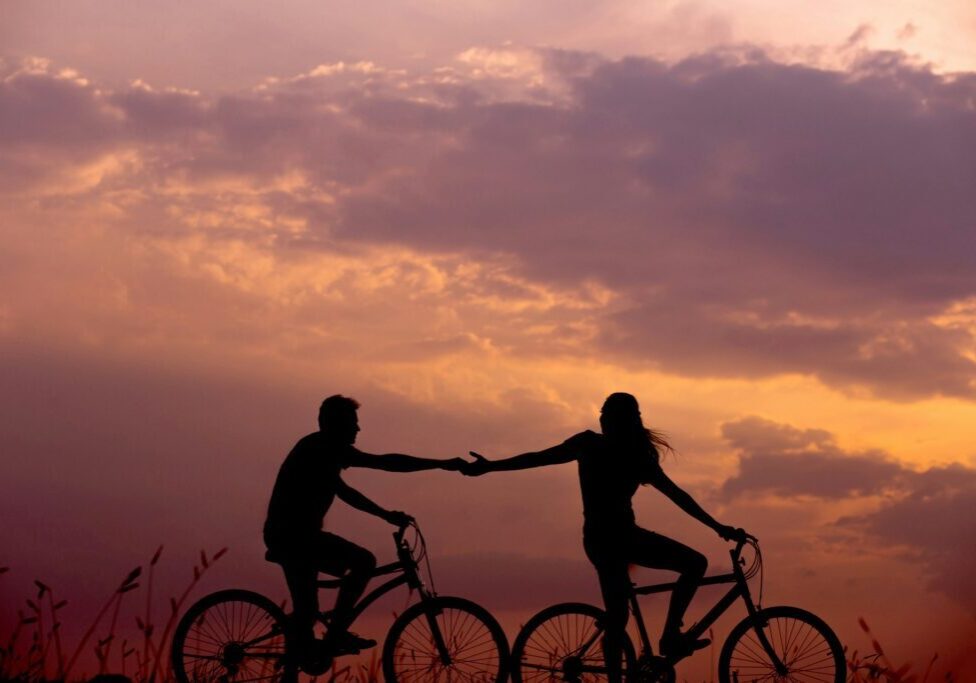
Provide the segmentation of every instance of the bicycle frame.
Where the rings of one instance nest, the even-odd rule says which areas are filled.
[[[412,556],[410,550],[403,542],[403,538],[406,527],[393,533],[399,559],[397,562],[389,563],[375,568],[371,575],[369,580],[390,574],[399,574],[372,590],[361,598],[355,605],[351,616],[353,622],[374,602],[387,593],[402,585],[407,585],[411,588],[419,591],[421,601],[431,597],[419,575],[417,563]],[[320,580],[316,582],[318,588],[339,588],[343,585],[344,579],[339,579]],[[325,621],[332,610],[320,612],[319,619]]]
[[[403,527],[393,534],[399,561],[377,567],[371,575],[370,579],[391,574],[398,574],[365,595],[357,602],[352,611],[350,623],[354,622],[366,609],[382,596],[402,585],[406,585],[418,591],[420,602],[423,603],[435,596],[424,583],[419,574],[417,560],[413,557],[411,549],[403,540],[407,527]],[[448,648],[434,618],[435,614],[432,612],[427,615],[430,622],[432,635],[444,665],[450,665],[451,659]],[[322,580],[316,582],[318,588],[338,588],[342,586],[343,578]],[[319,612],[319,619],[324,623],[332,610]]]
[[[690,639],[698,639],[703,636],[719,617],[737,600],[741,598],[745,604],[749,616],[754,619],[758,611],[750,592],[747,580],[740,561],[741,552],[746,542],[738,542],[735,549],[730,551],[732,562],[732,572],[703,578],[698,582],[697,586],[717,585],[729,583],[735,584],[700,620],[692,625],[686,633]],[[637,598],[637,596],[671,592],[676,588],[677,583],[671,582],[644,586],[634,586],[629,599],[630,609],[634,616],[640,640],[641,651],[649,656],[653,656],[653,651]],[[762,629],[757,627],[755,631],[757,638],[778,671],[785,673],[786,669],[769,642]],[[673,665],[679,658],[667,657],[668,662]]]

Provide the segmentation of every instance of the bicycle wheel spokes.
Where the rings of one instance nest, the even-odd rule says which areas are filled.
[[[754,628],[736,629],[730,637],[737,638],[728,650],[727,661],[722,664],[735,674],[730,679],[745,683],[768,681],[794,681],[798,683],[835,683],[843,680],[845,673],[842,649],[834,634],[821,620],[810,614],[794,608],[774,608],[760,620],[763,636],[786,669],[778,672]]]
[[[600,622],[603,613],[595,607],[579,604],[564,604],[548,608],[531,619],[521,631],[513,649],[513,680],[517,683],[540,683],[544,681],[569,681],[575,683],[596,683],[608,680],[602,644],[603,631]],[[622,653],[622,670],[627,671],[634,663],[633,651],[628,638],[624,640]]]
[[[174,635],[174,671],[179,681],[222,682],[272,681],[281,678],[285,651],[284,623],[280,610],[264,597],[244,591],[228,591],[206,597],[191,608],[184,617]]]
[[[558,615],[540,625],[526,642],[522,655],[523,681],[566,680],[565,676],[581,681],[596,681],[605,667],[600,644],[601,632],[593,618],[587,615],[573,613]]]
[[[491,617],[480,608],[460,599],[442,598],[430,614],[422,609],[411,610],[404,614],[391,630],[390,639],[384,649],[384,664],[389,679],[399,682],[462,683],[466,682],[493,683],[503,678],[507,648],[503,633]]]

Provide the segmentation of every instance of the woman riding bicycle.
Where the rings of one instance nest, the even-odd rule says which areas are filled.
[[[621,679],[621,643],[628,618],[628,597],[631,586],[628,570],[630,564],[679,572],[680,576],[673,592],[660,644],[662,655],[677,655],[689,653],[708,644],[708,640],[692,640],[681,632],[683,616],[707,567],[707,560],[701,553],[672,539],[636,526],[631,499],[641,483],[654,486],[688,514],[712,529],[726,540],[743,537],[744,531],[719,523],[700,507],[689,494],[676,485],[661,469],[659,449],[672,450],[663,435],[644,426],[636,397],[626,393],[614,393],[607,398],[601,410],[600,420],[602,435],[589,430],[579,433],[560,444],[542,451],[526,453],[491,462],[473,451],[476,461],[461,468],[462,473],[473,476],[495,471],[509,471],[577,461],[584,514],[583,541],[585,552],[597,571],[607,615],[604,653],[609,681],[613,683]]]

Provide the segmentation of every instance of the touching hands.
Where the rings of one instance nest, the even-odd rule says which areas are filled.
[[[469,454],[476,459],[472,462],[462,460],[463,464],[460,468],[460,472],[466,476],[480,476],[491,470],[491,461],[474,451],[469,451]]]
[[[460,457],[456,457],[441,462],[441,468],[447,471],[463,471],[463,468],[468,465],[468,462],[464,459]]]

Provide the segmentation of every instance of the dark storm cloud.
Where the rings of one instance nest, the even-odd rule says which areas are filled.
[[[722,436],[739,454],[739,472],[722,485],[721,494],[729,500],[753,494],[770,494],[785,498],[804,497],[808,500],[816,498],[831,502],[863,496],[884,494],[882,503],[873,511],[840,519],[837,524],[841,529],[852,530],[869,543],[889,549],[893,548],[925,568],[933,587],[949,596],[976,614],[976,592],[972,580],[976,565],[976,515],[976,470],[958,463],[919,471],[905,467],[882,451],[850,452],[838,447],[831,433],[818,429],[801,429],[751,416],[722,425]]]
[[[615,293],[614,305],[589,319],[600,332],[582,353],[599,352],[617,362],[694,376],[757,377],[800,372],[843,390],[866,390],[898,401],[933,395],[972,397],[976,372],[970,328],[941,324],[936,317],[954,303],[976,296],[976,192],[976,76],[941,76],[894,53],[868,53],[845,71],[774,62],[760,52],[710,53],[670,65],[642,57],[609,62],[593,55],[546,51],[522,54],[525,82],[455,69],[419,77],[366,64],[325,66],[293,79],[270,81],[251,91],[217,97],[136,85],[111,92],[37,64],[18,70],[8,65],[0,89],[1,133],[17,143],[0,151],[7,187],[35,187],[67,167],[125,149],[139,150],[141,164],[129,181],[144,194],[139,208],[161,213],[172,204],[231,215],[235,197],[192,188],[223,177],[247,181],[258,200],[275,214],[306,222],[304,232],[282,231],[276,244],[293,248],[334,249],[337,243],[403,244],[413,249],[513,256],[524,276],[545,283],[600,282]],[[283,189],[274,179],[298,173],[301,185]],[[185,189],[182,197],[152,192],[175,182]],[[160,219],[155,230],[179,229]]]

